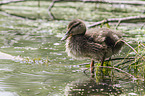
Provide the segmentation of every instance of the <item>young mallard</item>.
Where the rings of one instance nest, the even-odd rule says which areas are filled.
[[[106,58],[108,58],[115,54],[119,52],[124,43],[122,41],[118,41],[123,37],[120,34],[107,28],[99,28],[101,29],[94,28],[87,30],[86,31],[86,26],[82,20],[77,19],[72,21],[71,21],[68,26],[68,30],[65,35],[61,40],[66,40],[67,38],[66,45],[66,51],[68,55],[76,59],[84,59],[88,58],[92,59],[90,67],[93,68],[94,66],[94,60],[99,60],[101,61],[101,65],[102,67],[105,59]]]

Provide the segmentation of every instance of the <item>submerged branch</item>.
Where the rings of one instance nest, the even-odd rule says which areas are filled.
[[[27,17],[14,14],[12,14],[5,12],[0,12],[0,14],[7,16],[9,16],[19,19],[24,19],[22,20],[27,19],[32,20],[36,20],[36,18],[31,18]]]
[[[114,4],[122,4],[135,5],[145,5],[145,2],[143,1],[113,1],[109,0],[111,1],[107,0],[80,0],[87,3],[101,3]]]
[[[3,5],[11,3],[14,3],[26,1],[28,0],[14,0],[12,1],[4,1],[0,2],[0,6]]]
[[[130,59],[136,59],[133,57],[129,57],[127,58],[121,57],[119,58],[113,58],[105,60],[106,61],[112,61],[117,60]]]
[[[118,66],[123,65],[132,61],[134,61],[134,59],[132,59],[127,61],[126,61],[122,63],[114,65],[116,67],[120,67]]]
[[[112,22],[119,22],[116,28],[117,28],[121,21],[121,24],[123,22],[127,23],[136,22],[134,23],[139,22],[145,22],[145,16],[132,16],[134,17],[130,17],[118,18],[113,18],[105,20],[99,21],[93,24],[88,26],[88,28],[95,27],[95,26],[107,23]]]
[[[52,2],[48,8],[48,13],[51,19],[55,19],[54,15],[52,14],[51,10],[53,7],[56,1],[57,2],[61,0],[52,0]]]

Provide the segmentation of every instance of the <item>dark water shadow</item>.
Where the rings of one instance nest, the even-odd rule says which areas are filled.
[[[134,78],[131,77],[124,73],[116,71],[115,69],[102,68],[98,68],[95,75],[97,75],[93,78],[89,75],[87,76],[85,75],[79,78],[79,79],[68,84],[67,85],[65,88],[65,95],[68,96],[105,96],[103,95],[107,96],[114,95],[112,96],[125,95],[135,95],[144,94],[144,86],[140,87],[140,85],[144,84],[143,82],[139,84],[137,83],[138,81],[137,79],[135,82]],[[138,90],[143,90],[139,92]]]

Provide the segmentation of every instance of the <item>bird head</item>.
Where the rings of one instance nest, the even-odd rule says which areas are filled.
[[[79,19],[76,19],[72,21],[69,23],[67,30],[68,28],[68,30],[65,35],[61,40],[65,40],[70,36],[82,34],[82,35],[85,34],[86,30],[86,26],[83,21]]]

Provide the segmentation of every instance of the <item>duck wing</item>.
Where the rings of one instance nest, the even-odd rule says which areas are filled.
[[[86,34],[88,37],[89,35],[91,40],[92,38],[93,42],[101,44],[104,44],[102,45],[106,44],[106,46],[110,46],[113,47],[118,40],[122,38],[121,34],[117,33],[117,32],[112,30],[108,28],[102,28],[96,29],[98,28],[93,28],[89,30],[86,32]]]

